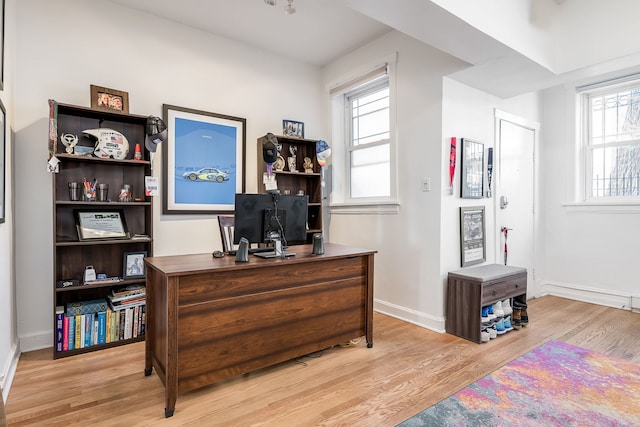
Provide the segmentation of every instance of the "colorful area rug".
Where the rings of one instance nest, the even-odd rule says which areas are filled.
[[[400,424],[401,427],[419,426],[640,426],[640,365],[624,360],[557,341],[550,341],[529,352],[451,396]]]

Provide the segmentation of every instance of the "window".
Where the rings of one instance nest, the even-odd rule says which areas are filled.
[[[585,193],[586,199],[606,200],[615,198],[619,200],[640,197],[640,76],[633,78],[624,81],[598,85],[580,91],[583,114],[583,141],[585,149]]]
[[[332,138],[334,143],[333,152],[332,206],[386,205],[396,203],[396,180],[394,129],[394,91],[391,64],[387,63],[365,74],[359,76],[330,90],[333,124]]]
[[[368,83],[364,86],[346,94],[348,105],[347,111],[348,119],[344,122],[351,125],[349,130],[350,188],[350,198],[354,199],[371,197],[384,198],[390,198],[390,138],[389,115],[389,85],[386,76]]]

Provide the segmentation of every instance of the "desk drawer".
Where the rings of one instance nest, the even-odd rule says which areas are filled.
[[[505,299],[507,295],[507,282],[500,282],[496,283],[490,284],[483,286],[482,295],[482,307],[492,303]]]

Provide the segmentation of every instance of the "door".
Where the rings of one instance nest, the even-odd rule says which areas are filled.
[[[539,124],[496,110],[497,162],[495,166],[497,182],[495,194],[496,230],[498,244],[496,258],[501,264],[505,260],[505,234],[500,230],[504,227],[508,228],[506,239],[507,250],[506,265],[526,268],[528,273],[528,291],[533,295],[535,264],[535,201],[536,190],[535,155],[539,130]]]

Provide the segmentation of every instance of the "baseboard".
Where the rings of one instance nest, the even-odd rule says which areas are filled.
[[[630,294],[595,288],[581,286],[558,282],[547,282],[547,283],[539,285],[538,289],[539,295],[537,296],[551,295],[579,301],[601,305],[616,308],[628,310],[632,310],[633,305],[638,303],[638,299]]]
[[[20,355],[20,348],[18,343],[14,343],[9,354],[9,357],[6,362],[1,373],[0,372],[1,377],[0,386],[2,390],[2,397],[4,402],[7,402],[7,400],[11,386],[17,367]]]
[[[49,332],[40,333],[27,336],[19,336],[20,344],[20,348],[22,352],[26,352],[30,351],[39,350],[45,348],[49,348],[53,346],[53,334],[50,330]]]
[[[374,299],[374,310],[381,313],[422,327],[440,333],[445,333],[445,319],[442,317],[437,317],[421,312],[378,299]]]

